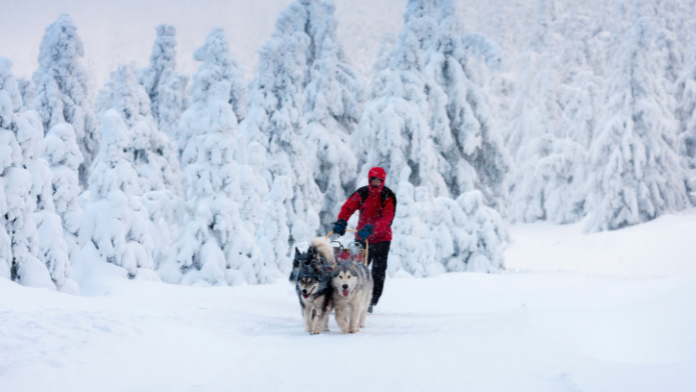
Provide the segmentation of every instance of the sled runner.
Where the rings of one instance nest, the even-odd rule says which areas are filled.
[[[365,249],[359,242],[355,241],[351,242],[346,248],[338,241],[331,241],[337,243],[338,247],[333,247],[335,259],[339,262],[344,261],[354,261],[368,266],[369,244],[368,240],[365,240]],[[325,237],[327,240],[334,233],[331,230]],[[354,229],[346,229],[346,232],[358,232]]]

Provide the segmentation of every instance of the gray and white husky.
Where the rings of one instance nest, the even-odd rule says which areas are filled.
[[[305,327],[310,334],[317,334],[329,331],[328,324],[330,314],[333,308],[333,287],[331,283],[332,275],[332,269],[331,265],[334,261],[333,250],[327,241],[320,238],[314,238],[307,252],[303,253],[296,249],[293,267],[293,273],[296,285],[296,289],[301,305]]]
[[[333,295],[333,301],[336,315],[335,316],[336,321],[340,329],[345,333],[354,333],[359,331],[359,329],[365,327],[365,320],[368,308],[371,300],[373,289],[373,280],[369,269],[364,264],[351,261],[347,262],[340,262],[334,267],[332,275]]]

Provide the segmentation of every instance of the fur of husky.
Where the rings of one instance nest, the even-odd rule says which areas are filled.
[[[367,312],[372,296],[373,286],[373,282],[371,274],[369,270],[363,263],[351,262],[339,262],[332,272],[333,300],[335,311],[335,319],[340,329],[345,333],[354,333],[359,331],[359,329],[365,327],[365,320]]]
[[[333,288],[331,283],[332,275],[332,269],[330,265],[322,255],[326,248],[320,248],[323,244],[314,242],[307,252],[303,253],[296,248],[294,263],[296,290],[301,305],[306,331],[312,334],[318,334],[322,331],[329,332],[328,326],[329,316],[333,308],[332,304],[333,298]],[[333,252],[331,248],[330,258],[333,262]]]
[[[333,248],[329,241],[322,237],[314,237],[311,242],[311,247],[315,248],[317,253],[333,268],[336,264]]]
[[[327,264],[331,267],[335,267],[336,263],[332,246],[324,237],[316,237],[312,239],[311,244],[307,252],[309,258],[313,258],[317,255]],[[298,257],[298,254],[303,255],[296,248],[296,255],[293,261],[293,267],[288,281],[296,282],[298,273],[301,265],[301,261]]]

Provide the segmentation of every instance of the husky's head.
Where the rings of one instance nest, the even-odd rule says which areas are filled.
[[[317,291],[320,283],[315,277],[311,276],[301,276],[297,282],[298,289],[300,294],[302,298],[307,299],[313,294]]]
[[[289,279],[292,282],[296,281],[299,277],[299,273],[302,267],[302,266],[309,265],[316,256],[316,248],[310,247],[307,252],[300,252],[298,248],[295,248],[295,255],[293,261],[293,267]]]
[[[332,283],[335,289],[340,295],[347,298],[357,285],[358,283],[358,274],[356,270],[349,265],[342,264],[333,272],[333,276]]]
[[[296,249],[296,252],[294,262],[294,269],[297,268],[297,282],[296,280],[297,291],[304,299],[308,299],[312,294],[319,291],[322,279],[326,272],[322,270],[321,260],[317,256],[316,250],[310,247],[307,253],[303,253]]]

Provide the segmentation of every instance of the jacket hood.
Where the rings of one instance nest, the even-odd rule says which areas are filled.
[[[386,178],[386,171],[380,167],[374,167],[369,170],[368,175],[368,185],[371,193],[372,192],[381,192],[384,187]],[[372,177],[376,177],[382,180],[382,182],[378,188],[373,188],[370,184],[370,180]]]
[[[376,177],[380,179],[384,182],[386,179],[386,171],[380,167],[374,167],[369,170],[368,177],[368,183],[371,177]]]

